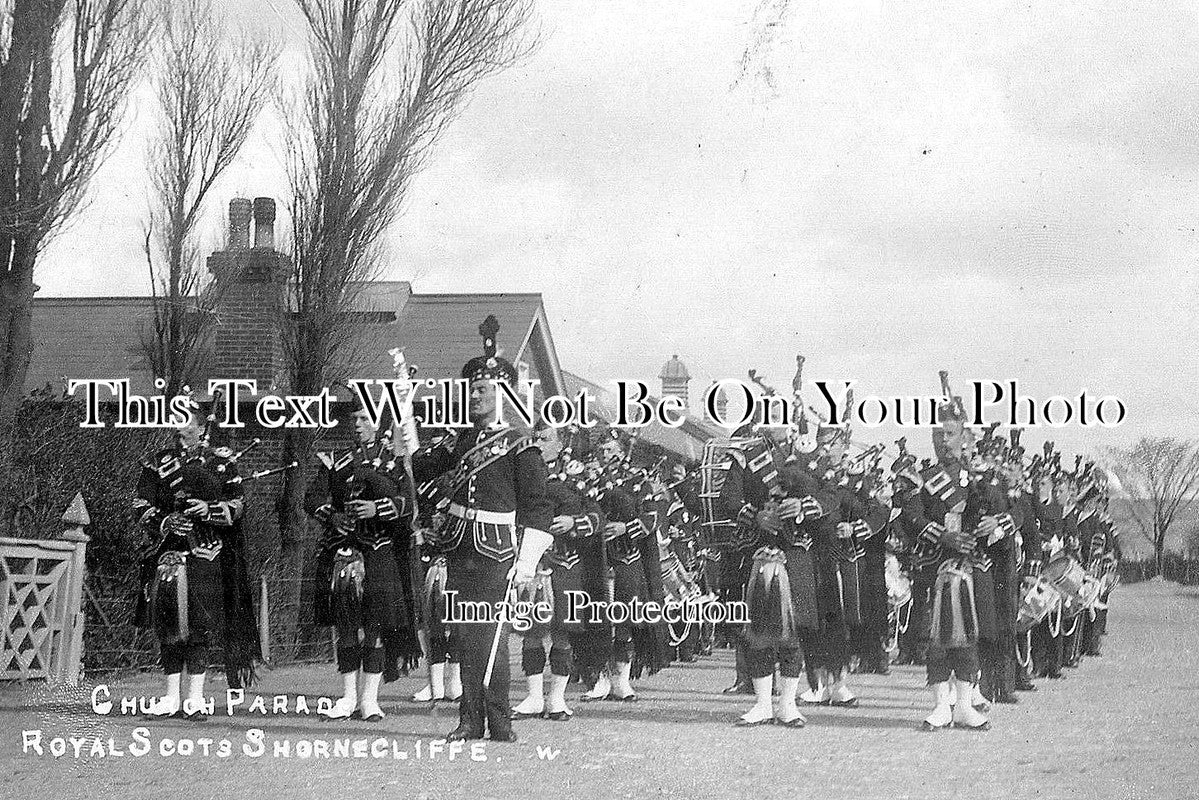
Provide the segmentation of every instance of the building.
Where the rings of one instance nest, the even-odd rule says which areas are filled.
[[[489,313],[499,319],[498,349],[527,377],[540,380],[545,393],[565,393],[565,383],[540,294],[419,294],[405,281],[379,281],[357,286],[350,314],[356,315],[355,340],[346,348],[349,378],[393,378],[391,348],[403,348],[409,364],[419,367],[419,377],[456,378],[463,363],[482,351],[477,327]],[[274,245],[274,203],[268,197],[255,200],[237,199],[231,202],[228,247],[209,256],[208,267],[216,277],[231,276],[232,288],[222,294],[210,335],[201,347],[204,361],[198,392],[210,377],[257,379],[260,393],[285,393],[287,381],[277,323],[279,314],[287,313],[290,264]],[[40,298],[34,300],[32,331],[34,348],[25,391],[51,386],[60,389],[65,378],[129,379],[132,393],[155,394],[145,342],[153,312],[152,299],[144,296]],[[254,227],[253,245],[250,237],[251,209]]]

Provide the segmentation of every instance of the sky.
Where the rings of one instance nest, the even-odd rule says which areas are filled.
[[[1199,394],[1195,194],[1199,165],[1199,14],[1183,1],[1037,4],[744,0],[537,0],[538,48],[529,59],[480,85],[413,187],[404,215],[389,234],[387,279],[412,280],[416,292],[542,292],[562,367],[599,382],[628,377],[652,382],[672,353],[688,364],[694,397],[715,378],[743,377],[751,367],[786,392],[798,353],[805,354],[808,380],[858,380],[857,396],[935,395],[941,368],[956,381],[1017,379],[1027,396],[1116,395],[1127,404],[1128,420],[1116,429],[1069,427],[1025,432],[1031,447],[1052,438],[1068,452],[1099,453],[1145,435],[1199,436]],[[42,296],[141,294],[149,289],[140,243],[147,199],[142,158],[153,99],[143,90],[134,98],[124,143],[97,178],[88,209],[51,247],[37,276]],[[282,193],[278,122],[268,117],[215,195],[209,215],[215,241],[229,196]],[[219,0],[229,22],[271,31],[296,53],[303,35],[290,0]],[[865,441],[889,440],[906,433],[889,426],[857,433]]]

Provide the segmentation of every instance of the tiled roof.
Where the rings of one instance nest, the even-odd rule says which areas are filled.
[[[150,318],[151,300],[147,297],[80,297],[76,298],[39,298],[35,300],[32,323],[33,353],[25,385],[27,391],[40,388],[49,382],[55,389],[62,390],[62,377],[110,379],[130,377],[134,393],[151,392],[151,379],[141,342],[142,321]]]
[[[482,352],[478,326],[489,313],[499,319],[498,348],[510,360],[525,359],[548,387],[558,366],[546,325],[540,294],[439,294],[413,295],[407,282],[374,282],[356,298],[356,311],[380,312],[380,320],[364,326],[359,342],[347,349],[353,364],[350,377],[391,377],[392,371],[391,347],[403,347],[408,364],[420,367],[419,376],[436,378],[457,377],[465,361]],[[59,390],[64,375],[74,378],[130,378],[134,393],[147,394],[153,392],[141,341],[142,327],[153,311],[150,297],[80,297],[76,298],[38,298],[34,303],[33,326],[34,350],[25,390],[44,387],[46,381]],[[537,328],[546,348],[529,348],[529,342]]]
[[[500,355],[512,361],[526,357],[525,348],[534,324],[541,317],[542,299],[541,294],[413,294],[409,300],[399,322],[395,346],[403,347],[408,364],[419,366],[419,378],[457,378],[465,362],[482,353],[482,340],[477,330],[488,314],[495,314],[501,326],[496,340]]]

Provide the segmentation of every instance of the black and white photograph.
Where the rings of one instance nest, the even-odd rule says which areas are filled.
[[[1199,117],[1199,4],[1180,2],[937,3],[912,0],[0,0],[0,796],[7,798],[578,798],[1020,799],[1163,800],[1199,798]]]

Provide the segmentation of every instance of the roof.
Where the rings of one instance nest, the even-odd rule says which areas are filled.
[[[31,326],[33,352],[25,384],[27,390],[44,387],[47,383],[59,390],[63,385],[63,378],[130,379],[132,392],[143,394],[151,392],[152,380],[142,346],[140,320],[149,320],[152,306],[150,297],[73,297],[69,298],[35,298]]]
[[[670,428],[654,420],[639,430],[638,438],[648,444],[654,444],[689,460],[698,461],[701,457],[704,442],[713,437],[714,433],[701,424],[695,417],[689,415],[680,427]],[[593,407],[596,415],[609,424],[616,416],[616,393],[611,390],[568,371],[563,371],[567,392],[572,397],[585,388],[595,400]],[[652,396],[646,399],[652,405],[658,400]]]
[[[495,314],[501,324],[497,344],[503,356],[527,363],[542,381],[544,393],[563,393],[561,373],[540,294],[412,294],[409,282],[371,282],[355,295],[354,311],[371,314],[356,343],[345,350],[352,361],[349,377],[389,377],[393,370],[389,349],[402,347],[409,364],[420,367],[420,377],[457,378],[464,362],[481,353],[481,339],[476,330],[487,314]],[[71,298],[38,298],[34,300],[33,327],[34,352],[25,386],[28,391],[49,384],[60,389],[64,375],[73,378],[130,378],[133,393],[154,394],[141,339],[142,323],[152,317],[151,297],[75,297]]]
[[[421,378],[457,378],[468,360],[482,353],[482,339],[477,329],[488,314],[494,314],[500,325],[496,343],[499,354],[510,361],[522,360],[535,368],[545,391],[551,394],[562,393],[560,366],[550,338],[541,295],[537,293],[503,293],[499,294],[415,294],[410,297],[399,322],[395,345],[404,349],[407,363],[418,366]]]
[[[664,364],[659,374],[659,378],[665,380],[690,380],[690,375],[685,365],[676,354],[672,356],[670,360]]]

